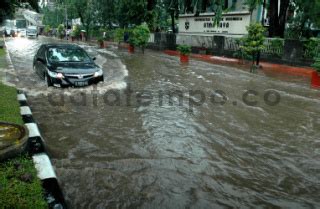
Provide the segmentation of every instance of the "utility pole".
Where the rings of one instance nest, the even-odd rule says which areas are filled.
[[[68,36],[67,38],[68,23],[68,18],[67,9],[67,5],[65,5],[65,16],[66,20],[65,23],[66,21],[66,25],[65,36],[67,40]]]
[[[263,0],[263,5],[262,18],[261,22],[262,26],[265,26],[265,16],[266,4],[266,0]]]

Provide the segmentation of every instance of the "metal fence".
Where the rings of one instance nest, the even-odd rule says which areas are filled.
[[[179,34],[159,33],[155,33],[150,35],[149,43],[169,49],[175,49],[175,45],[187,45],[191,46],[196,49],[207,50],[210,54],[210,51],[214,53],[229,56],[233,54],[240,49],[241,43],[241,38],[226,36],[216,35],[199,35]],[[306,62],[304,61],[311,62],[316,54],[320,54],[320,39],[311,39],[307,41],[299,41],[297,40],[292,43],[292,40],[287,40],[279,38],[266,38],[264,42],[264,48],[261,54],[271,59],[284,59],[289,60],[293,62],[297,61]]]

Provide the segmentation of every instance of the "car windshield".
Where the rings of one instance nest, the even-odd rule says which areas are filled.
[[[33,29],[28,29],[28,32],[31,33],[37,33],[37,30]]]
[[[90,62],[90,59],[83,49],[77,48],[50,48],[48,51],[47,56],[49,61],[52,62]]]

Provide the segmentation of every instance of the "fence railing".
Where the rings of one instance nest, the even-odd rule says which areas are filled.
[[[149,38],[148,43],[154,43],[155,41],[155,34],[153,33],[151,33]]]
[[[226,55],[229,56],[234,54],[240,49],[241,43],[241,38],[232,37],[228,36],[200,35],[178,34],[159,33],[155,33],[150,36],[149,43],[153,43],[156,45],[160,45],[166,48],[174,48],[178,45],[187,45],[191,46],[196,49],[212,51],[216,54]],[[272,59],[283,59],[294,62],[298,60],[304,60],[307,62],[311,62],[316,54],[320,54],[320,39],[314,39],[306,41],[294,41],[294,46],[292,46],[292,40],[287,40],[279,38],[266,38],[264,44],[264,48],[261,53],[263,55]]]

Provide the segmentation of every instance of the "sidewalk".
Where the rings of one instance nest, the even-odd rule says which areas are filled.
[[[263,70],[276,72],[283,73],[291,75],[302,76],[311,78],[313,73],[314,69],[310,67],[298,67],[285,65],[269,63],[265,62],[260,62],[260,66],[261,65]],[[191,54],[190,57],[196,59],[208,62],[214,64],[232,65],[236,65],[242,67],[247,67],[248,69],[251,67],[251,63],[247,62],[243,62],[242,60],[233,58],[220,57],[211,55],[207,55]],[[181,54],[177,51],[169,50],[165,50],[164,53],[165,53],[172,56],[178,56]]]

